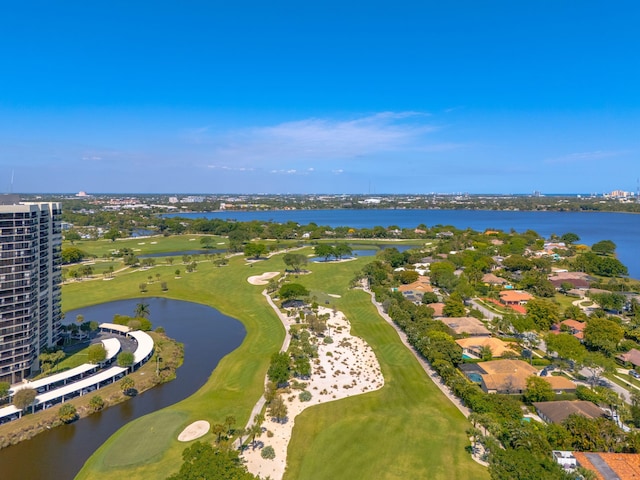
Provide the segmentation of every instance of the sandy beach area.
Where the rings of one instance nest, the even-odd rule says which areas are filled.
[[[290,394],[283,395],[288,411],[288,421],[284,423],[277,423],[268,416],[262,426],[272,434],[271,438],[266,431],[258,438],[264,445],[274,447],[275,459],[263,459],[259,448],[246,450],[242,456],[247,463],[247,467],[250,472],[263,478],[269,477],[273,480],[282,480],[286,466],[288,445],[291,438],[296,416],[305,409],[319,404],[369,392],[382,388],[384,381],[377,358],[368,344],[358,337],[351,336],[349,320],[340,312],[336,312],[320,306],[319,315],[328,313],[330,317],[327,323],[329,336],[335,341],[329,345],[319,341],[318,358],[312,361],[313,373],[310,379],[302,381],[307,384],[306,390],[312,394],[311,400],[303,403],[299,398],[299,390],[292,389]],[[295,321],[279,314],[285,324],[294,325]]]

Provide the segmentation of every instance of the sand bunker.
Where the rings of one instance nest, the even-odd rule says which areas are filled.
[[[288,421],[284,424],[271,421],[268,415],[262,427],[273,433],[272,438],[263,433],[259,438],[264,444],[274,447],[276,457],[272,460],[262,458],[260,448],[249,447],[242,455],[250,472],[263,478],[267,476],[274,480],[282,480],[287,462],[287,449],[295,422],[295,417],[305,409],[319,404],[378,390],[384,386],[384,381],[377,358],[369,345],[363,339],[351,335],[349,322],[342,312],[333,312],[329,309],[320,306],[319,314],[330,313],[330,318],[327,324],[333,343],[327,344],[320,342],[318,346],[318,358],[312,362],[313,373],[310,379],[303,382],[307,384],[306,390],[312,394],[311,400],[306,402],[300,400],[298,391],[294,390],[289,394],[283,396],[288,409]],[[295,319],[284,317],[291,327],[295,323]]]
[[[193,423],[186,427],[178,436],[178,440],[182,442],[186,442],[194,440],[199,438],[207,434],[210,428],[209,422],[202,420]]]
[[[255,285],[267,285],[269,280],[277,276],[281,272],[265,272],[264,274],[249,277],[247,280],[250,284]]]

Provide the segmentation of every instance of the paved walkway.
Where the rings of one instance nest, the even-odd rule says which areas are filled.
[[[289,324],[288,317],[283,314],[268,294],[266,289],[261,293],[265,298],[283,324],[286,334],[280,352],[287,352],[291,340],[291,336],[289,332]],[[262,412],[266,402],[264,395],[262,395],[254,406],[250,414],[246,427],[247,430],[253,425],[255,416]],[[240,448],[240,439],[237,439],[234,444],[236,448]],[[268,379],[265,375],[265,389]]]

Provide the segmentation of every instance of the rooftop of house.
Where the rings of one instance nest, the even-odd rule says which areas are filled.
[[[640,476],[640,455],[636,454],[608,453],[597,453],[573,452],[576,459],[581,466],[596,473],[598,480],[637,480]]]
[[[532,295],[526,292],[515,290],[504,290],[499,293],[501,301],[506,303],[517,302],[525,302],[530,300],[534,298]]]
[[[585,289],[589,287],[590,283],[588,280],[580,278],[567,278],[549,277],[549,281],[553,284],[555,288],[559,288],[563,286],[561,285],[566,283],[571,284],[575,288],[580,288]]]
[[[557,424],[561,423],[572,414],[577,414],[589,418],[597,418],[605,415],[601,409],[591,402],[583,400],[568,401],[564,401],[534,402],[533,405],[539,413],[553,423]],[[548,377],[545,379],[556,378],[565,378],[563,377]]]
[[[502,285],[508,283],[506,279],[499,277],[494,274],[490,273],[486,273],[488,274],[484,274],[482,278],[482,282],[485,283],[496,285]]]
[[[456,340],[457,344],[464,349],[479,351],[481,348],[486,347],[490,349],[493,357],[500,357],[509,352],[515,353],[512,343],[508,343],[493,337],[469,337]]]
[[[433,288],[432,288],[429,277],[425,276],[420,276],[417,280],[409,284],[399,286],[397,291],[404,292],[410,291],[423,293],[426,292],[433,292]]]
[[[640,351],[636,349],[631,349],[626,353],[619,355],[616,357],[624,362],[628,362],[634,365],[635,366],[640,366]]]
[[[446,324],[454,333],[458,335],[465,334],[481,336],[490,336],[490,332],[481,321],[473,317],[444,317],[438,319]]]
[[[434,303],[428,304],[428,307],[432,308],[434,311],[433,317],[442,317],[443,315],[443,310],[445,306],[445,304],[441,302],[438,302]]]

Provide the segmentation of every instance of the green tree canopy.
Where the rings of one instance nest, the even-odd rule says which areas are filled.
[[[533,299],[528,302],[526,307],[527,313],[525,317],[535,325],[537,330],[542,331],[548,331],[551,325],[558,322],[560,317],[558,305],[548,300],[540,299]]]
[[[303,285],[295,283],[284,283],[280,288],[279,293],[279,297],[284,300],[299,299],[305,297],[309,295],[309,291]]]
[[[210,444],[197,441],[193,444],[184,450],[182,454],[183,462],[178,473],[170,476],[167,480],[256,480],[257,478],[248,472],[245,465],[240,461],[237,450],[231,449],[214,447]]]
[[[0,382],[0,401],[1,401],[7,397],[9,393],[10,387],[10,383],[5,381],[1,381],[3,382]]]
[[[107,353],[105,348],[102,343],[98,343],[92,345],[87,348],[87,358],[89,363],[96,364],[103,362],[106,358]]]
[[[267,374],[268,379],[277,385],[286,384],[290,377],[290,369],[291,363],[289,355],[285,352],[280,352],[272,354],[270,365]]]
[[[572,244],[579,241],[580,237],[576,234],[571,232],[567,232],[560,237],[560,240],[566,244]]]
[[[65,240],[72,242],[71,243],[72,245],[76,241],[78,241],[82,239],[81,235],[75,230],[68,230],[65,234],[64,236]]]
[[[67,264],[80,262],[86,255],[83,251],[76,247],[68,247],[62,249],[61,254],[61,259],[63,264]]]
[[[307,265],[308,261],[307,257],[305,255],[296,253],[287,253],[282,256],[284,264],[292,269],[296,272],[299,272],[302,267]]]
[[[325,261],[328,261],[330,257],[335,255],[335,250],[333,246],[328,244],[319,244],[314,247],[314,254],[320,257],[324,257]]]
[[[593,349],[599,350],[609,355],[615,352],[624,335],[624,330],[619,324],[614,321],[603,318],[591,318],[587,324],[584,331],[584,341],[587,346]]]
[[[591,250],[596,253],[600,255],[611,255],[615,253],[616,245],[613,241],[609,240],[602,240],[592,245]]]
[[[557,353],[558,357],[565,360],[571,360],[577,363],[581,363],[587,352],[585,348],[582,344],[579,339],[568,333],[562,333],[558,334],[549,334],[546,338],[546,342],[548,351]]]
[[[24,388],[19,390],[14,394],[13,399],[13,403],[16,408],[23,410],[30,406],[34,401],[37,395],[36,389],[31,388]]]
[[[550,401],[555,398],[555,393],[552,388],[550,383],[546,381],[543,377],[532,375],[526,379],[526,389],[523,395],[525,401],[529,403]]]
[[[267,252],[267,248],[265,244],[259,243],[247,243],[244,248],[244,255],[247,257],[258,259]]]
[[[128,367],[132,365],[133,365],[134,359],[134,354],[131,352],[122,352],[118,354],[117,358],[117,362],[120,367]]]

